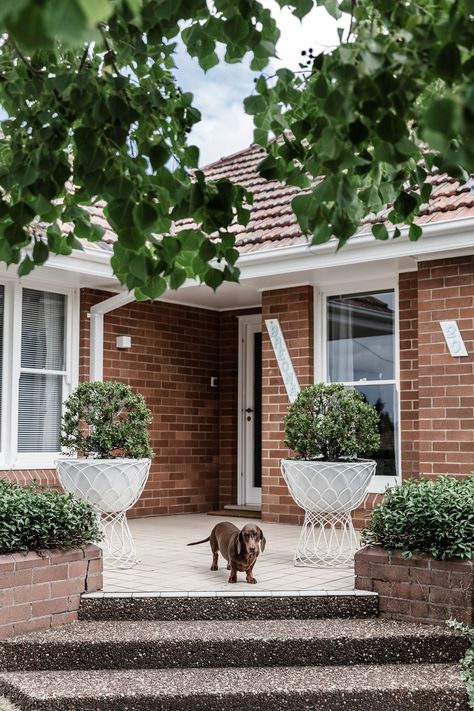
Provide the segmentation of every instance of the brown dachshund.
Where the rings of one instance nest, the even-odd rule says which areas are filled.
[[[240,530],[233,524],[229,522],[223,522],[218,524],[213,528],[209,537],[200,541],[187,544],[188,545],[197,545],[209,541],[213,556],[211,570],[218,570],[218,554],[219,550],[228,563],[227,568],[230,572],[229,583],[237,583],[237,571],[246,572],[246,583],[254,584],[258,581],[253,577],[252,571],[259,553],[264,552],[266,541],[260,528],[255,524],[247,524]]]

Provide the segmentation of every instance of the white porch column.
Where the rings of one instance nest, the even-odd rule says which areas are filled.
[[[92,306],[90,310],[90,381],[103,381],[103,366],[104,314],[114,310],[134,301],[135,298],[132,292],[122,292]]]

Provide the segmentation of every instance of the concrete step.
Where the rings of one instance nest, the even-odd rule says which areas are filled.
[[[338,594],[299,591],[278,594],[253,591],[249,593],[188,593],[165,594],[113,593],[93,593],[82,595],[79,617],[83,621],[102,620],[201,620],[309,619],[332,618],[375,618],[378,614],[378,595],[372,592],[356,591]]]
[[[140,669],[216,667],[252,667],[413,663],[457,663],[467,649],[466,637],[447,628],[380,620],[328,619],[322,620],[161,622],[157,621],[125,622],[83,622],[19,637],[0,643],[0,669],[7,671],[89,669]]]
[[[315,667],[236,668],[139,670],[127,671],[24,672],[0,674],[0,690],[26,711],[237,711],[369,711],[421,711],[468,711],[467,694],[456,665],[431,665],[382,665],[342,667],[327,666]]]

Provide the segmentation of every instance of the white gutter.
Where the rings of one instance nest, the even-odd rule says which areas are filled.
[[[103,381],[103,351],[104,329],[104,314],[114,310],[134,301],[135,298],[132,292],[122,292],[92,306],[90,310],[90,381]]]

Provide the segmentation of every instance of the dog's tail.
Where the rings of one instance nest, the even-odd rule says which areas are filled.
[[[210,536],[207,537],[207,538],[196,542],[188,543],[187,546],[191,546],[200,544],[206,542],[207,542],[210,540]]]

